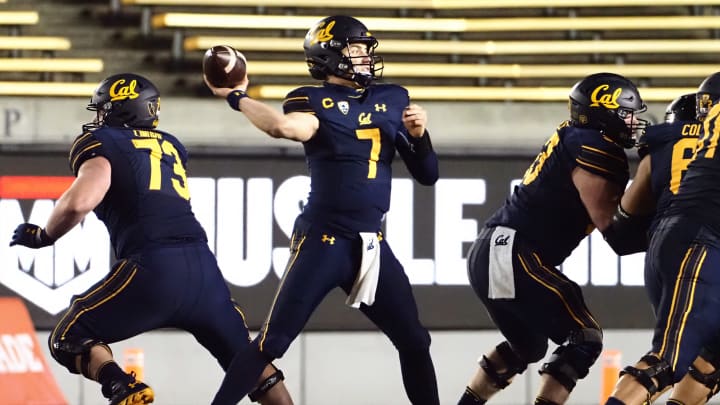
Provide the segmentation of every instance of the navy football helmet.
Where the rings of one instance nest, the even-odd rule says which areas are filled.
[[[383,59],[374,53],[378,43],[376,39],[367,29],[365,25],[353,17],[339,15],[324,18],[314,25],[306,34],[303,46],[310,74],[314,78],[320,80],[326,80],[329,75],[341,77],[355,82],[363,87],[382,77]],[[349,44],[361,43],[367,45],[367,56],[345,56],[343,49],[349,55]],[[356,68],[360,66],[368,66],[367,72]]]
[[[96,89],[86,109],[97,112],[95,120],[83,126],[83,131],[96,128],[105,125],[113,127],[154,128],[158,125],[160,101],[160,94],[155,85],[147,79],[139,75],[131,73],[123,73],[110,76],[102,81]]]
[[[664,119],[665,123],[684,122],[696,120],[696,93],[689,93],[676,98],[667,106]]]
[[[705,79],[700,85],[696,94],[696,119],[702,121],[706,117],[710,110],[720,99],[720,72],[716,72]]]
[[[575,84],[569,95],[569,106],[572,124],[576,126],[596,129],[623,147],[630,148],[635,145],[636,135],[641,135],[647,125],[647,121],[636,117],[639,113],[646,111],[647,107],[641,98],[638,90],[632,82],[624,77],[613,73],[596,73],[588,76]],[[632,118],[633,124],[629,124],[624,120],[630,116]]]

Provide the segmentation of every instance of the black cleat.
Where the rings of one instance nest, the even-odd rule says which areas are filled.
[[[154,400],[154,392],[149,386],[142,382],[137,380],[125,384],[119,383],[113,384],[109,405],[143,405],[152,403]]]

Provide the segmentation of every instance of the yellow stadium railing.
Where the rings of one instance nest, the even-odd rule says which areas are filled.
[[[396,0],[392,1],[382,0],[364,0],[341,5],[337,0],[122,0],[122,5],[156,6],[236,6],[291,7],[336,7],[340,6],[356,8],[417,9],[478,9],[501,8],[545,8],[552,7],[556,8],[565,7],[569,8],[592,7],[633,7],[656,6],[683,6],[720,5],[720,0],[697,0],[690,2],[686,0],[537,0]]]
[[[76,82],[44,82],[0,81],[0,95],[5,96],[32,96],[55,97],[91,97],[97,86],[96,82],[92,83]]]
[[[703,78],[720,70],[720,65],[716,64],[629,64],[625,65],[607,64],[464,64],[442,63],[412,63],[394,62],[385,66],[383,73],[385,77],[446,78],[505,78],[512,79],[535,78],[575,78],[602,71],[614,72],[628,77],[643,78]],[[252,61],[248,62],[248,75],[289,76],[308,76],[308,69],[304,61]]]
[[[720,26],[720,16],[671,16],[565,17],[544,17],[526,18],[522,17],[504,18],[406,18],[358,17],[371,31],[416,32],[497,32],[562,31],[575,30],[586,31],[625,30],[683,30],[716,29]],[[160,13],[152,16],[152,27],[157,28],[204,28],[227,29],[259,29],[306,30],[324,16],[297,16],[275,15],[183,13]]]
[[[499,87],[447,86],[408,86],[407,88],[413,100],[440,101],[504,101],[537,102],[566,101],[569,93],[569,87]],[[97,83],[70,82],[16,82],[0,81],[0,96],[32,96],[55,97],[90,97],[97,86]],[[640,88],[640,92],[645,102],[667,102],[681,94],[692,93],[696,88],[670,87],[661,88]],[[249,96],[261,99],[282,99],[297,86],[283,85],[263,85],[250,87]]]
[[[39,21],[39,17],[38,12],[34,11],[0,11],[0,25],[36,25]]]
[[[631,53],[635,54],[650,53],[699,53],[720,52],[720,40],[706,39],[661,39],[623,40],[590,40],[498,41],[422,40],[407,40],[385,39],[380,41],[377,53],[428,54],[501,55],[553,54],[616,54]],[[303,38],[216,36],[193,36],[185,38],[183,46],[185,51],[204,50],[219,44],[228,45],[242,51],[279,52],[296,52],[301,56]]]
[[[46,72],[50,73],[61,72],[93,73],[102,72],[104,67],[102,59],[90,58],[0,58],[0,72]]]
[[[62,51],[71,49],[71,41],[67,38],[61,37],[27,36],[0,36],[0,49],[5,50],[31,50],[54,51]]]

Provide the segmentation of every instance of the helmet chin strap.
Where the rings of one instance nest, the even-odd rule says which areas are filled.
[[[372,75],[365,73],[352,73],[350,79],[352,81],[356,83],[361,87],[366,87],[370,85],[374,79]]]

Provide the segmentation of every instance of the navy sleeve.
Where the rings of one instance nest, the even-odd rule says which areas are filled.
[[[286,97],[283,102],[283,110],[285,114],[292,112],[299,112],[315,114],[315,113],[310,104],[310,97],[309,93],[305,87],[301,87],[290,92]]]
[[[575,166],[625,187],[629,178],[629,167],[626,153],[623,148],[596,130],[570,126],[559,129],[563,144],[567,149],[570,158]]]
[[[76,138],[70,150],[69,159],[70,168],[75,176],[77,176],[79,169],[84,162],[92,158],[99,156],[107,157],[107,156],[102,143],[96,136],[94,132],[86,132]]]
[[[420,184],[427,185],[434,185],[439,176],[438,160],[435,152],[432,147],[429,133],[426,131],[423,137],[418,139],[411,137],[404,131],[399,131],[396,137],[396,147],[406,166],[411,174]]]

